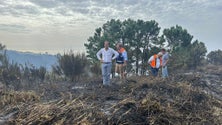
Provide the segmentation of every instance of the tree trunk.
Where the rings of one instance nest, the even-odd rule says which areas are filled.
[[[139,63],[138,57],[136,60],[136,75],[138,75]]]

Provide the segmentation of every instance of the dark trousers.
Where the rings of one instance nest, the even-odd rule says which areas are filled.
[[[154,77],[156,77],[158,74],[159,68],[155,68],[151,67],[151,72]]]

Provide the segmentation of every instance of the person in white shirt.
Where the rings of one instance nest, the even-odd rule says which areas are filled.
[[[104,48],[100,49],[97,53],[96,55],[98,59],[99,59],[102,64],[101,68],[102,68],[103,84],[103,85],[107,86],[105,85],[110,85],[110,77],[112,65],[112,60],[117,59],[115,58],[119,55],[118,52],[113,49],[109,47],[109,43],[110,42],[106,41],[104,43]],[[102,58],[101,56],[102,54]]]
[[[155,54],[149,58],[148,63],[150,64],[152,76],[153,75],[155,78],[158,74],[158,72],[161,65],[161,58],[163,54],[162,53],[162,52],[157,53],[159,54]]]

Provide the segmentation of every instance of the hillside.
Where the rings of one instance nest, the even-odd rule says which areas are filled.
[[[165,80],[160,78],[156,78],[141,76],[134,76],[127,78],[127,83],[121,83],[116,79],[112,79],[112,86],[108,87],[101,87],[101,78],[89,78],[78,83],[64,82],[51,83],[41,84],[37,86],[38,89],[30,91],[21,91],[15,92],[13,91],[2,93],[0,106],[1,108],[0,121],[5,124],[19,124],[42,125],[48,124],[53,125],[75,124],[82,125],[112,125],[116,124],[139,125],[183,125],[190,124],[201,125],[222,124],[222,76],[222,69],[218,67],[216,71],[213,69],[208,67],[200,72],[194,72],[182,73],[171,76],[170,80]]]
[[[51,70],[51,66],[57,63],[57,57],[55,55],[45,54],[40,54],[28,52],[22,52],[10,50],[8,50],[7,49],[6,54],[10,62],[16,63],[20,64],[24,66],[26,63],[28,66],[32,65],[37,68],[39,68],[41,66],[45,67],[47,70]]]

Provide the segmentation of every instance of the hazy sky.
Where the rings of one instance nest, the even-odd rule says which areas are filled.
[[[0,42],[7,46],[7,49],[20,50],[18,51],[47,52],[55,54],[60,52],[62,53],[71,49],[75,51],[85,51],[84,43],[87,42],[88,37],[93,35],[95,29],[100,27],[110,19],[117,19],[124,20],[130,18],[135,20],[142,19],[146,21],[151,20],[156,20],[162,29],[171,27],[177,24],[188,30],[189,33],[195,37],[193,38],[204,42],[208,49],[208,51],[222,49],[222,0],[0,0]]]

